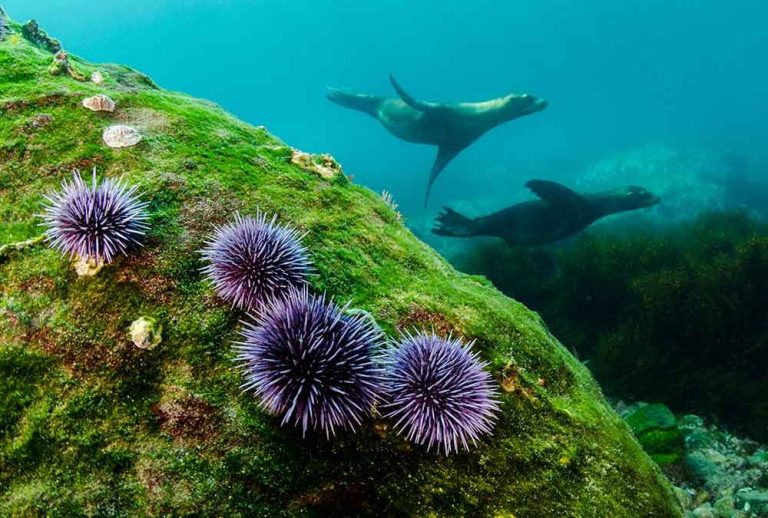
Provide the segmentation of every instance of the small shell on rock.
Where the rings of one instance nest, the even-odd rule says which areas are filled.
[[[103,74],[98,71],[96,71],[92,73],[90,78],[92,83],[98,84],[102,84],[104,80]]]
[[[115,103],[112,99],[107,96],[102,94],[99,94],[92,97],[87,98],[82,101],[82,105],[87,108],[93,111],[100,111],[113,112],[115,108]]]
[[[108,147],[117,148],[121,148],[133,146],[142,140],[142,136],[137,129],[131,126],[123,125],[114,125],[106,128],[103,133],[103,140]]]
[[[83,277],[90,277],[96,275],[105,266],[103,260],[99,260],[88,258],[78,257],[74,263],[75,270],[78,276]]]
[[[162,325],[159,324],[156,319],[149,317],[143,316],[131,323],[129,333],[132,341],[136,347],[147,350],[151,350],[161,343],[162,339]]]

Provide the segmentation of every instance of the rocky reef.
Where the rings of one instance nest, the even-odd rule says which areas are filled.
[[[663,202],[652,209],[652,213],[657,220],[670,222],[694,219],[699,213],[740,209],[762,218],[768,218],[768,183],[765,179],[764,166],[752,163],[743,156],[733,151],[718,151],[696,148],[674,148],[663,146],[647,146],[615,155],[587,166],[577,178],[576,185],[587,190],[609,189],[627,183],[641,185],[660,196]]]
[[[682,515],[671,486],[604,398],[587,369],[552,336],[536,314],[500,293],[483,279],[458,273],[403,226],[397,213],[375,193],[351,183],[330,158],[322,160],[322,171],[294,159],[298,153],[262,129],[246,125],[211,103],[158,89],[147,76],[123,66],[93,64],[68,54],[79,74],[51,74],[48,69],[61,45],[32,24],[9,23],[10,30],[23,36],[0,41],[0,478],[0,515],[374,516],[621,517]],[[222,225],[236,213],[253,214],[258,209],[274,213],[300,231],[316,269],[311,288],[367,311],[391,337],[403,329],[431,329],[470,341],[501,392],[495,430],[469,452],[447,455],[414,447],[398,436],[386,421],[370,419],[355,433],[338,433],[335,438],[285,427],[242,390],[233,347],[244,315],[217,297],[202,273],[201,249],[214,224]],[[93,170],[101,177],[126,179],[146,194],[149,230],[140,250],[107,264],[89,276],[78,276],[70,259],[40,242],[42,199],[76,170]],[[102,140],[104,130],[115,125],[131,126],[142,138],[128,147],[112,148]],[[114,100],[114,111],[91,111],[81,103],[97,94]]]
[[[609,396],[632,401],[664,401],[677,413],[695,413],[716,418],[732,429],[759,440],[768,440],[768,383],[763,372],[768,356],[768,331],[765,319],[765,297],[768,292],[768,226],[741,212],[708,213],[695,220],[657,228],[648,223],[634,228],[622,220],[611,233],[606,227],[588,232],[569,243],[540,250],[511,249],[499,243],[490,243],[455,260],[461,270],[487,276],[504,292],[540,312],[555,333],[589,366]]]
[[[755,518],[768,516],[768,446],[733,434],[694,414],[676,416],[663,404],[638,403],[627,405],[620,401],[616,405],[617,411],[628,421],[646,449],[658,460],[665,464],[665,471],[676,485],[675,491],[684,509],[686,518]]]

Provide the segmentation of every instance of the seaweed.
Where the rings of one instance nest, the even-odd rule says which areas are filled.
[[[488,276],[500,289],[540,312],[556,336],[580,354],[610,396],[632,400],[664,401],[676,411],[711,415],[756,438],[768,439],[768,384],[762,370],[768,358],[768,329],[765,318],[765,298],[768,291],[768,227],[741,211],[703,214],[695,220],[655,231],[620,235],[592,231],[567,244],[550,250],[557,266],[554,271],[536,268],[535,252],[492,244],[456,259],[461,270]]]

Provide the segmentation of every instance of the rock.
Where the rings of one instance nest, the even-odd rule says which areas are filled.
[[[714,509],[715,513],[718,518],[730,518],[735,509],[735,504],[734,499],[731,495],[727,495],[720,498],[716,501],[714,505]]]
[[[95,84],[101,84],[104,82],[104,78],[103,74],[99,71],[94,71],[91,75],[90,80]]]
[[[60,42],[58,40],[47,35],[47,33],[40,28],[36,20],[30,20],[22,26],[22,34],[24,38],[36,46],[45,50],[53,54],[59,53],[62,49]]]
[[[85,77],[71,65],[68,54],[64,51],[59,51],[54,57],[53,61],[49,67],[49,73],[54,76],[63,75],[68,75],[74,79],[80,81],[85,81]]]
[[[749,463],[756,466],[768,468],[768,450],[760,450],[752,454],[748,459]]]
[[[92,97],[88,97],[82,101],[82,105],[87,108],[93,111],[100,111],[113,112],[115,108],[115,102],[109,97],[103,94],[99,94]]]
[[[717,465],[712,461],[703,453],[699,451],[695,451],[686,455],[683,460],[683,464],[690,474],[701,481],[705,481],[713,477],[717,470]]]
[[[690,491],[677,486],[673,487],[675,495],[683,509],[689,509],[692,504],[692,495]]]
[[[1,43],[10,32],[10,28],[7,22],[5,13],[0,6],[0,41]]]
[[[677,426],[677,420],[669,408],[661,404],[648,404],[638,408],[633,412],[627,415],[625,419],[633,431],[646,452],[660,465],[664,465],[678,462],[682,457],[684,450],[684,443],[682,434]]]
[[[655,429],[672,429],[677,427],[677,421],[674,415],[666,405],[660,404],[647,404],[640,406],[626,417],[627,422],[636,434],[640,434]]]
[[[703,449],[711,446],[717,441],[713,435],[713,434],[703,429],[698,429],[690,432],[685,438],[686,446],[690,449]]]
[[[708,490],[702,490],[695,494],[692,504],[694,508],[702,506],[710,500],[712,495]]]
[[[153,318],[143,316],[131,323],[129,334],[132,341],[136,347],[147,350],[151,350],[157,347],[162,342],[162,326]]]
[[[326,179],[330,179],[337,175],[342,174],[341,167],[331,155],[327,154],[313,155],[293,148],[291,159],[292,163],[298,165],[303,169],[317,174]]]
[[[48,102],[55,119],[43,137],[27,143],[17,131],[39,107],[3,111],[0,126],[0,185],[1,228],[0,238],[38,232],[35,203],[57,188],[75,165],[85,169],[94,165],[143,188],[150,203],[152,229],[144,248],[89,279],[77,279],[59,254],[41,248],[8,255],[0,262],[0,516],[144,515],[289,516],[498,516],[539,517],[579,516],[680,517],[681,511],[668,482],[606,402],[589,371],[549,333],[538,315],[498,292],[488,282],[460,274],[393,218],[382,218],[383,202],[368,189],[334,178],[329,181],[291,165],[291,150],[277,139],[204,102],[139,81],[135,72],[119,65],[100,65],[109,82],[131,91],[131,109],[122,120],[161,137],[143,152],[111,152],[93,138],[94,122],[71,94],[83,90],[65,82],[23,73],[12,80],[0,71],[0,91],[12,90],[18,101],[33,102],[50,97],[53,82],[69,93]],[[223,224],[237,212],[258,208],[280,213],[280,221],[307,232],[305,243],[317,269],[313,287],[370,312],[390,335],[407,328],[452,330],[476,341],[475,350],[495,380],[511,359],[526,367],[518,382],[536,397],[499,391],[502,411],[492,431],[468,452],[446,457],[412,445],[372,419],[364,419],[356,433],[339,428],[331,438],[310,429],[305,434],[263,410],[252,394],[243,393],[232,347],[246,318],[221,301],[200,272],[199,250],[214,224]],[[152,353],[136,347],[130,334],[131,321],[149,315],[163,324],[162,342]],[[40,53],[24,40],[16,47],[0,44],[0,63],[14,70],[39,70]],[[172,122],[167,127],[148,126],[141,112]],[[218,129],[229,135],[226,141],[211,135]],[[252,163],[253,156],[260,156],[267,167]],[[186,157],[194,160],[195,168],[184,167]],[[182,391],[167,398],[170,386]],[[97,67],[78,60],[89,72]]]
[[[717,518],[714,510],[710,504],[707,503],[703,505],[694,509],[693,514],[696,518]]]
[[[714,449],[711,448],[703,450],[708,459],[716,464],[721,464],[726,463],[728,459],[725,455]]]
[[[749,489],[736,492],[736,502],[740,505],[747,503],[751,504],[753,511],[758,512],[768,511],[768,489]]]
[[[742,508],[746,511],[750,511],[760,516],[764,516],[764,513],[768,513],[768,490],[764,489],[750,489],[738,491],[735,496],[737,506]]]
[[[142,140],[142,136],[136,128],[126,125],[113,125],[106,128],[103,133],[103,140],[105,144],[112,148],[122,148],[134,146]]]
[[[704,420],[700,417],[696,415],[691,414],[687,414],[679,418],[678,422],[678,426],[681,431],[686,435],[691,432],[698,429],[702,429],[704,426]]]

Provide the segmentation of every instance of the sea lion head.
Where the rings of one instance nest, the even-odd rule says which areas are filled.
[[[548,101],[529,94],[509,94],[503,98],[504,110],[511,118],[515,118],[535,113],[544,109],[548,106]]]
[[[624,210],[632,210],[654,206],[659,203],[661,199],[643,187],[631,185],[617,190],[613,194],[616,200]]]

